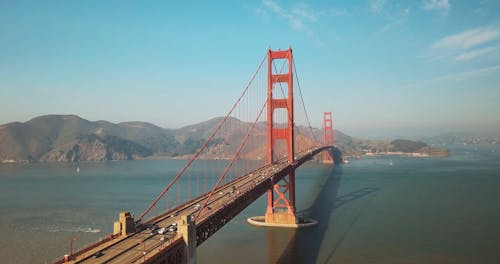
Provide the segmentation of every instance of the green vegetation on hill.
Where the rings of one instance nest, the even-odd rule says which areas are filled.
[[[102,139],[101,139],[106,146],[107,150],[107,159],[112,161],[112,153],[118,152],[124,154],[129,160],[132,159],[134,155],[136,155],[144,157],[149,156],[153,154],[152,150],[136,143],[116,136],[106,136]]]
[[[425,147],[427,147],[427,144],[423,142],[417,141],[406,140],[402,139],[398,139],[391,142],[391,146],[390,150],[396,152],[415,152]]]
[[[185,140],[183,144],[178,144],[176,151],[174,154],[176,156],[189,154],[193,154],[194,153],[201,147],[205,140],[203,139],[193,139],[189,137]]]

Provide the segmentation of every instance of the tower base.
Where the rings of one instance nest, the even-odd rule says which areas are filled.
[[[282,224],[291,224],[289,225],[297,224],[298,220],[295,214],[291,213],[284,211],[286,212],[282,212],[266,213],[265,216],[265,223]]]
[[[256,216],[248,218],[247,217],[247,222],[252,225],[263,227],[273,227],[294,228],[298,228],[309,227],[317,225],[319,222],[316,220],[309,218],[298,218],[298,221],[294,223],[287,223],[271,222],[267,222],[265,216]]]

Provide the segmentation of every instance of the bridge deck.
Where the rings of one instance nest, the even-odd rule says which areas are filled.
[[[241,203],[243,197],[247,201],[228,217],[226,215],[222,225],[229,221],[233,217],[265,192],[269,188],[288,174],[290,170],[298,167],[318,153],[333,146],[322,146],[296,154],[296,163],[290,164],[284,159],[258,169],[247,175],[238,178],[220,187],[204,209],[200,213],[197,223],[197,234],[200,228],[206,228],[211,219],[220,217],[222,210],[232,207],[236,208],[234,203]],[[97,243],[74,254],[73,259],[67,263],[143,263],[179,245],[183,237],[175,231],[164,234],[152,233],[149,229],[145,228],[125,237],[116,237],[104,242]],[[205,194],[159,216],[151,219],[144,223],[144,227],[150,224],[156,224],[161,228],[170,226],[175,222],[180,222],[180,215],[196,215],[197,209],[194,207],[198,204],[203,205],[209,194]],[[198,236],[197,242],[198,246],[207,239],[222,226],[214,228],[210,228],[211,232],[200,232],[206,235]],[[97,258],[93,256],[99,251],[103,254]],[[63,259],[55,263],[64,263]],[[250,201],[247,197],[251,197]]]

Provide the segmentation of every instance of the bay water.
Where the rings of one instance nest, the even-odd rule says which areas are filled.
[[[365,157],[345,165],[332,166],[310,162],[302,166],[296,173],[298,215],[319,220],[318,226],[300,229],[261,228],[248,225],[245,220],[251,216],[262,215],[265,210],[266,196],[260,198],[197,249],[198,263],[500,263],[500,150],[498,146],[462,146],[451,148],[451,156],[443,158],[381,157]],[[119,211],[128,210],[138,216],[185,163],[181,160],[139,160],[95,163],[81,163],[79,174],[74,164],[0,164],[0,263],[49,263],[57,257],[69,252],[71,238],[75,236],[74,247],[79,248],[111,233],[113,221],[117,219]]]

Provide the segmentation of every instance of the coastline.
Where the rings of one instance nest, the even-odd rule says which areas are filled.
[[[10,159],[4,160],[0,160],[0,164],[17,164],[40,163],[76,163],[103,162],[112,161],[135,160],[189,160],[191,157],[191,155],[176,156],[175,157],[169,156],[154,156],[140,157],[135,157],[132,159],[101,160],[84,160],[76,162],[58,161],[41,161],[19,160],[18,161]],[[399,151],[395,152],[370,152],[364,153],[360,155],[348,155],[344,156],[344,159],[348,160],[352,158],[358,159],[363,156],[371,157],[386,156],[402,156],[422,158],[431,157],[445,157],[450,156],[449,150],[445,149],[439,149],[441,150],[430,152],[403,152]],[[206,158],[202,160],[209,160],[213,161],[218,160],[229,160],[229,158],[214,158]]]
[[[374,153],[368,152],[370,153],[365,153],[364,156],[370,156],[368,157],[379,156],[397,156],[418,157],[445,157],[450,156],[450,154],[448,150],[444,150],[441,152],[437,153],[417,152],[403,152],[399,151],[397,152],[380,152]]]

